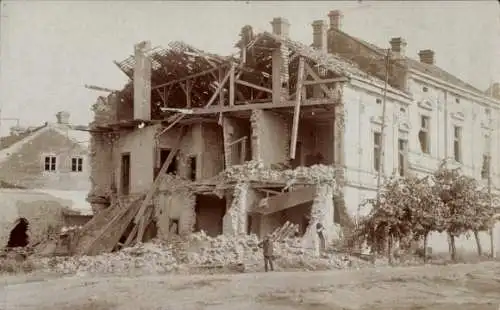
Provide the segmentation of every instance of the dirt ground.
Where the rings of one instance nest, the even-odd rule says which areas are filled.
[[[103,276],[99,277],[82,275],[65,277],[44,275],[4,276],[0,278],[0,309],[10,310],[33,309],[46,310],[53,309],[92,310],[122,309],[223,310],[252,310],[259,309],[274,310],[297,309],[320,310],[355,309],[420,309],[495,310],[500,309],[500,262],[486,262],[485,263],[436,266],[370,268],[353,271],[251,273],[237,274],[191,275]]]

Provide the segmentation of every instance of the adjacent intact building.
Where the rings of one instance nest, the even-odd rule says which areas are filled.
[[[27,220],[30,239],[30,243],[41,241],[48,233],[57,231],[62,226],[81,225],[90,219],[93,213],[86,197],[90,188],[89,171],[89,145],[90,137],[86,126],[76,126],[69,123],[69,112],[58,112],[56,122],[48,122],[38,127],[22,128],[18,126],[12,127],[10,135],[0,138],[0,195],[3,202],[2,211],[0,215],[0,247],[6,246],[9,234],[22,219]]]
[[[225,57],[207,53],[181,42],[172,42],[167,49],[152,48],[148,41],[135,45],[134,55],[116,64],[132,81],[123,89],[104,98],[100,97],[94,107],[95,119],[90,127],[92,134],[91,190],[88,199],[97,210],[119,202],[123,206],[137,197],[153,192],[154,216],[148,221],[157,226],[158,234],[166,236],[172,233],[186,234],[199,229],[211,234],[268,233],[288,221],[298,224],[306,239],[315,242],[314,226],[319,222],[326,228],[330,240],[339,232],[339,226],[350,227],[352,219],[362,212],[358,206],[364,199],[375,196],[378,169],[383,168],[383,175],[433,172],[443,158],[450,158],[450,164],[462,164],[467,173],[484,180],[487,167],[491,168],[494,187],[499,187],[498,128],[499,102],[436,66],[433,51],[422,51],[419,61],[405,56],[406,42],[400,38],[391,40],[389,63],[385,59],[387,51],[344,33],[341,28],[342,13],[334,11],[329,14],[330,22],[313,21],[313,45],[307,45],[291,40],[289,22],[282,17],[272,20],[272,32],[255,33],[250,25],[243,27],[236,45],[241,50],[238,57]],[[386,117],[382,120],[384,97],[386,104]],[[382,142],[385,147],[385,157],[381,158]],[[486,145],[497,152],[484,152]]]

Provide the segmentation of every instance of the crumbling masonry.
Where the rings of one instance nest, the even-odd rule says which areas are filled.
[[[232,235],[254,233],[260,236],[270,233],[288,221],[297,224],[305,246],[317,247],[316,223],[321,223],[326,229],[327,239],[335,238],[337,227],[334,221],[334,202],[343,196],[343,104],[342,89],[350,74],[365,75],[351,65],[326,52],[324,46],[309,47],[289,39],[289,22],[282,18],[277,18],[272,21],[273,31],[255,34],[250,26],[244,26],[239,43],[240,53],[238,57],[224,57],[206,53],[181,42],[172,42],[167,49],[151,48],[149,41],[136,45],[134,55],[116,64],[132,80],[122,90],[111,93],[107,98],[100,97],[94,107],[95,119],[92,125],[92,188],[88,199],[99,213],[96,218],[108,216],[108,225],[92,235],[95,240],[86,245],[86,253],[93,253],[92,244],[100,242],[100,247],[110,250],[153,237],[167,238],[173,234],[185,235],[201,229],[211,235],[224,234]],[[122,236],[119,241],[105,237],[106,232],[117,226],[124,227],[116,232]],[[315,40],[315,45],[326,44],[326,40]],[[326,28],[315,25],[315,33]]]

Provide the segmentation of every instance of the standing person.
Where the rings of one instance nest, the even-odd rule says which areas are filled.
[[[323,252],[326,248],[326,242],[324,234],[324,228],[322,224],[318,222],[316,225],[316,229],[318,236],[318,237],[320,241],[320,251]]]
[[[273,242],[271,239],[269,234],[264,237],[263,241],[259,243],[259,247],[262,247],[263,249],[264,262],[265,268],[265,272],[268,272],[268,268],[270,267],[271,271],[274,271],[273,262],[273,253],[274,255],[273,246]]]

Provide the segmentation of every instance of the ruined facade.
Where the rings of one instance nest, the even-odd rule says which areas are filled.
[[[151,49],[149,41],[136,44],[133,56],[116,64],[132,80],[121,91],[112,93],[106,98],[99,98],[94,107],[95,119],[91,125],[92,185],[89,200],[97,210],[103,210],[118,202],[123,207],[137,197],[146,197],[135,219],[132,231],[144,231],[146,226],[155,222],[158,235],[184,234],[203,229],[210,235],[255,233],[262,236],[289,221],[299,225],[299,234],[306,235],[305,242],[313,246],[317,243],[315,229],[318,222],[326,228],[328,240],[338,235],[338,224],[349,226],[348,219],[359,214],[358,206],[364,199],[375,196],[377,167],[383,167],[385,175],[419,169],[417,165],[427,159],[418,148],[419,125],[421,112],[421,98],[413,93],[417,76],[406,64],[394,63],[384,66],[384,51],[347,35],[340,30],[341,13],[332,12],[329,27],[322,21],[313,22],[313,47],[290,40],[290,25],[285,18],[275,18],[271,23],[273,32],[254,33],[250,26],[243,27],[240,41],[236,44],[240,49],[240,57],[224,57],[206,53],[181,42],[172,42],[167,49]],[[477,100],[498,114],[498,102],[483,95]],[[390,57],[402,57],[404,47],[395,40]],[[377,159],[381,141],[385,143],[384,165],[374,163]],[[441,144],[436,138],[429,143],[436,153]],[[152,204],[151,215],[146,221],[140,218]],[[386,102],[386,118],[382,119],[382,101]],[[435,168],[434,162],[425,162],[428,172]],[[377,135],[385,123],[384,140]],[[464,158],[475,164],[476,155]],[[389,68],[386,84],[384,68]]]

